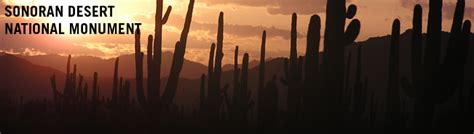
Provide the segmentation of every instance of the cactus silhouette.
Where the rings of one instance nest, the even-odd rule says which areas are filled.
[[[266,31],[263,31],[262,36],[262,40],[260,54],[259,74],[258,86],[257,97],[257,121],[259,128],[262,128],[264,124],[264,119],[265,113],[264,108],[265,103],[264,102],[265,96],[264,92],[265,88],[265,60],[266,42]],[[237,69],[239,68],[234,68]]]
[[[320,94],[323,98],[320,99],[326,103],[315,106],[322,113],[317,116],[318,124],[323,125],[328,127],[333,126],[339,126],[338,122],[342,121],[341,115],[344,110],[344,105],[341,101],[342,99],[344,79],[344,60],[344,55],[345,53],[344,48],[348,45],[352,44],[358,36],[360,29],[360,21],[356,19],[352,20],[346,29],[345,25],[346,19],[353,19],[357,12],[357,7],[354,5],[350,5],[346,13],[346,0],[327,0],[326,25],[324,40],[324,51],[322,71],[323,83],[324,83],[323,88],[318,90],[322,90]]]
[[[164,16],[163,15],[163,0],[157,0],[156,2],[155,23],[154,36],[154,40],[152,56],[148,56],[150,61],[151,65],[148,71],[152,74],[148,77],[148,81],[149,85],[148,90],[148,98],[149,104],[157,104],[159,103],[160,91],[160,85],[161,71],[162,49],[162,30],[164,23],[165,25],[172,9],[172,6],[168,6],[167,10]]]
[[[306,49],[304,55],[299,57],[298,49],[297,14],[293,13],[291,17],[290,50],[288,58],[284,59],[283,67],[273,67],[280,59],[276,59],[266,62],[267,31],[262,32],[259,67],[252,68],[249,53],[239,54],[243,47],[235,46],[233,70],[225,71],[224,66],[224,36],[224,13],[220,12],[217,25],[217,40],[210,47],[207,73],[203,73],[200,78],[181,81],[180,76],[184,66],[188,37],[192,23],[194,0],[190,0],[180,38],[175,45],[169,76],[165,86],[161,84],[161,74],[163,27],[167,22],[171,11],[171,5],[164,13],[163,8],[163,0],[157,0],[154,35],[149,35],[147,39],[147,51],[142,53],[141,38],[142,29],[136,29],[134,37],[135,79],[121,76],[119,72],[132,70],[119,70],[119,58],[115,59],[113,77],[104,83],[99,81],[98,73],[94,72],[92,78],[81,73],[82,65],[72,63],[71,54],[67,58],[64,83],[62,78],[57,80],[54,74],[49,79],[53,101],[42,100],[24,100],[23,95],[18,102],[11,100],[7,105],[19,104],[17,107],[4,107],[3,98],[0,98],[0,115],[12,116],[4,119],[11,125],[24,124],[42,129],[52,127],[51,131],[59,133],[66,128],[74,128],[81,125],[99,125],[108,132],[128,133],[133,132],[151,133],[157,128],[162,132],[178,132],[178,128],[188,127],[211,132],[224,132],[219,129],[238,128],[231,131],[248,132],[253,128],[258,128],[258,133],[272,133],[286,131],[293,132],[303,128],[312,128],[324,131],[340,128],[371,128],[400,129],[412,126],[423,129],[439,127],[472,128],[472,123],[457,125],[451,122],[468,121],[474,119],[474,86],[464,90],[464,85],[469,85],[467,68],[471,30],[471,21],[464,20],[465,0],[457,0],[453,21],[446,48],[443,43],[442,20],[443,0],[430,0],[426,39],[422,35],[422,6],[416,5],[414,9],[412,30],[401,35],[401,23],[399,19],[393,20],[390,40],[389,49],[383,50],[388,52],[386,60],[388,64],[387,73],[375,75],[387,75],[387,85],[373,84],[371,88],[386,86],[386,91],[369,90],[368,76],[374,76],[372,58],[365,59],[374,50],[371,44],[387,42],[387,37],[373,38],[366,42],[354,43],[360,32],[361,22],[356,19],[357,6],[353,5],[346,6],[346,0],[328,0],[324,39],[324,43],[321,47],[321,18],[317,15],[312,15],[309,21],[306,38]],[[401,77],[403,46],[404,36],[411,36],[410,72],[408,77]],[[101,84],[107,84],[112,95],[106,96],[99,94]],[[175,99],[178,93],[178,87],[188,88],[184,99]],[[270,79],[266,74],[283,68],[282,75],[274,74]],[[199,102],[192,102],[191,110],[184,104],[178,104],[199,99]],[[256,98],[258,107],[254,110],[252,96]],[[226,92],[229,87],[228,81],[233,82],[232,91]],[[284,94],[279,94],[279,88],[285,88]],[[281,106],[280,101],[285,101],[286,108]],[[11,123],[13,117],[19,117],[16,122]],[[253,78],[254,74],[258,69],[258,77]],[[121,128],[110,132],[109,128]],[[320,53],[320,48],[324,48],[324,52]],[[10,113],[4,114],[6,108]],[[256,91],[254,96],[250,91]],[[346,20],[350,21],[346,27]],[[136,93],[132,91],[135,86]],[[132,95],[136,94],[136,100]]]
[[[234,81],[233,94],[232,101],[229,101],[227,96],[225,93],[226,99],[226,101],[225,101],[229,108],[228,108],[230,112],[231,120],[233,120],[237,122],[242,118],[238,115],[240,112],[238,106],[239,105],[239,101],[242,101],[239,95],[240,95],[240,85],[242,84],[240,79],[240,75],[241,71],[239,68],[238,58],[239,54],[239,46],[237,46],[235,47],[234,56]]]
[[[119,89],[121,85],[121,83],[119,83],[118,73],[119,59],[120,58],[116,58],[114,66],[113,83],[112,88],[113,86],[112,93],[112,104],[114,105],[118,103]]]
[[[141,53],[140,33],[140,29],[137,28],[136,32],[135,33],[135,57],[136,79],[136,85],[137,99],[140,104],[144,104],[145,102],[145,96],[143,84],[143,59],[144,55],[142,51]]]
[[[162,98],[163,104],[167,105],[171,104],[175,96],[177,89],[180,73],[182,69],[184,61],[185,51],[186,53],[187,40],[190,29],[191,24],[194,5],[194,0],[190,0],[190,1],[186,15],[183,30],[181,33],[180,40],[176,44],[172,62],[169,79],[168,80]]]
[[[470,39],[464,35],[470,33],[470,22],[466,21],[463,26],[462,22],[464,14],[465,2],[464,0],[458,0],[457,3],[450,36],[448,41],[448,45],[445,58],[442,62],[440,57],[441,53],[441,27],[442,19],[441,14],[442,0],[431,0],[430,5],[428,23],[428,29],[426,46],[423,51],[421,44],[421,24],[422,8],[419,4],[415,7],[413,23],[414,32],[412,36],[412,82],[405,78],[402,79],[402,85],[405,92],[408,96],[415,99],[415,123],[417,128],[431,128],[433,122],[434,112],[436,105],[447,101],[454,93],[459,86],[459,82],[463,81],[464,66],[466,62],[468,43],[466,40]],[[423,58],[421,53],[425,53]]]
[[[300,83],[301,79],[300,68],[300,64],[299,60],[297,56],[297,14],[293,12],[292,17],[291,28],[290,51],[290,59],[285,59],[284,64],[284,76],[286,77],[281,80],[288,88],[287,108],[288,110],[288,121],[289,125],[294,125],[289,127],[293,128],[296,127],[299,119],[301,105],[300,103],[301,95],[300,90],[301,86]]]
[[[303,101],[305,114],[304,115],[308,124],[313,124],[312,122],[315,117],[314,115],[319,111],[313,106],[318,105],[315,103],[321,103],[320,99],[319,101],[320,96],[318,96],[318,88],[320,88],[320,73],[319,62],[320,64],[319,57],[320,40],[321,36],[320,34],[321,28],[321,18],[317,15],[313,15],[310,20],[308,28],[307,41],[304,68],[304,91],[302,91],[304,95]]]
[[[159,108],[162,106],[169,110],[176,93],[180,74],[184,61],[184,57],[186,49],[187,39],[192,19],[193,10],[194,6],[194,0],[190,0],[186,17],[183,30],[181,34],[180,40],[176,43],[169,78],[162,96],[160,96],[160,83],[161,55],[161,51],[162,43],[161,45],[162,35],[162,26],[167,22],[169,15],[171,11],[171,6],[169,6],[163,18],[162,17],[163,13],[162,10],[163,4],[163,0],[157,0],[157,6],[155,20],[156,18],[155,27],[155,39],[153,45],[153,36],[150,35],[148,38],[147,53],[148,75],[148,97],[146,97],[143,88],[143,54],[140,49],[140,31],[138,28],[135,37],[135,55],[137,90],[137,100],[144,106],[148,104],[150,108],[155,109]]]
[[[224,35],[223,37],[224,23],[224,14],[222,11],[219,15],[218,27],[217,38],[217,45],[212,44],[211,49],[211,53],[209,64],[209,70],[208,74],[210,79],[209,78],[209,82],[207,106],[209,122],[211,124],[216,124],[219,118],[219,111],[221,107],[222,102],[224,101],[224,97],[221,94],[227,91],[228,85],[227,85],[223,88],[221,88],[221,80],[222,64],[222,60],[224,55],[223,50],[223,41]],[[214,53],[214,49],[212,48],[216,48]],[[214,54],[215,54],[215,59],[212,58],[214,58]],[[211,60],[216,60],[214,61]]]
[[[249,54],[245,53],[243,58],[241,71],[236,71],[241,73],[240,74],[240,80],[233,84],[238,84],[237,89],[234,89],[232,100],[233,100],[231,104],[228,104],[230,110],[232,115],[231,115],[236,124],[237,125],[243,128],[246,128],[248,124],[248,113],[253,104],[254,103],[250,101],[250,91],[248,88],[248,74]],[[238,55],[238,47],[236,47],[236,53],[234,54]],[[239,64],[235,65],[236,66]],[[228,102],[230,101],[225,101]]]
[[[393,23],[392,29],[389,59],[389,63],[388,68],[389,66],[388,83],[387,98],[386,102],[387,106],[386,113],[386,122],[385,127],[388,128],[401,128],[401,114],[400,103],[399,82],[400,78],[399,77],[399,66],[400,32],[400,22],[397,18]]]

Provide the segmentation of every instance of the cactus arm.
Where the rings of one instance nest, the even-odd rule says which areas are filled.
[[[353,4],[351,4],[348,8],[346,14],[347,19],[353,19],[355,16],[357,12],[357,6]]]
[[[169,18],[172,8],[172,6],[168,6],[164,16],[163,15],[162,21],[162,25],[165,25],[167,22]]]
[[[351,44],[355,41],[358,36],[360,32],[361,24],[359,20],[357,19],[355,19],[351,21],[344,35],[345,39],[345,44],[347,45]]]
[[[187,44],[187,40],[189,33],[192,21],[193,12],[194,6],[194,0],[190,0],[187,11],[184,25],[183,29],[181,33],[180,39],[180,43],[183,45],[183,49],[180,49],[183,56],[184,56],[185,51]],[[170,11],[171,9],[171,5],[168,9]],[[167,10],[167,14],[169,14],[168,12]]]

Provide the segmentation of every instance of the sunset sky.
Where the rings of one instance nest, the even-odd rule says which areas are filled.
[[[128,35],[8,35],[4,34],[5,23],[16,22],[61,22],[65,23],[76,22],[94,23],[101,22],[138,22],[142,23],[142,50],[146,50],[146,35],[153,34],[154,24],[155,0],[32,0],[1,0],[0,7],[1,18],[0,51],[5,51],[11,53],[20,53],[33,55],[42,54],[58,54],[91,55],[106,58],[110,58],[120,55],[133,53],[134,35]],[[310,16],[316,14],[321,16],[324,28],[326,0],[196,0],[189,38],[186,58],[203,63],[207,62],[210,44],[216,41],[216,35],[218,15],[221,10],[225,13],[224,47],[226,55],[224,62],[231,63],[233,50],[236,45],[240,46],[242,54],[248,52],[253,60],[259,58],[259,53],[262,31],[267,29],[267,49],[268,57],[288,56],[291,16],[292,12],[298,13],[299,52],[303,52],[306,43],[305,38]],[[412,11],[415,4],[422,4],[424,8],[424,19],[427,20],[428,6],[428,0],[347,0],[351,3],[358,5],[358,12],[355,18],[361,20],[362,26],[360,35],[356,41],[364,41],[371,37],[386,35],[390,33],[391,24],[394,19],[399,18],[402,23],[402,31],[411,28]],[[115,5],[114,17],[109,18],[5,18],[4,13],[5,5],[60,5]],[[165,10],[167,5],[173,6],[169,21],[164,27],[163,51],[171,51],[181,32],[189,0],[165,0]],[[443,31],[449,31],[456,0],[444,0],[444,14]],[[466,9],[465,19],[474,20],[474,0],[466,0]]]

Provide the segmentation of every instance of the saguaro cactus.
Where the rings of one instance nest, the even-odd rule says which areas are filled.
[[[194,0],[190,0],[189,2],[188,11],[186,14],[186,18],[184,22],[184,26],[181,35],[180,39],[176,44],[173,56],[173,63],[171,64],[170,77],[168,78],[168,82],[166,85],[166,87],[162,97],[163,104],[168,105],[169,105],[175,96],[176,94],[176,89],[178,85],[179,76],[183,67],[184,59],[184,55],[186,52],[186,48],[189,31],[189,30],[191,26],[191,21],[193,16]]]
[[[291,125],[295,125],[296,127],[296,123],[298,123],[300,112],[300,102],[301,96],[300,91],[301,71],[299,67],[300,63],[297,56],[297,14],[293,12],[292,17],[291,29],[290,52],[290,57],[289,62],[287,58],[285,61],[284,68],[285,77],[282,81],[288,88],[288,100],[287,98],[288,104],[287,102],[288,108],[288,121]]]
[[[181,33],[180,42],[179,40],[176,44],[171,67],[169,79],[168,79],[166,87],[162,97],[163,104],[168,105],[170,105],[175,96],[177,89],[177,87],[181,70],[184,62],[184,58],[186,50],[187,42],[187,38],[190,30],[191,24],[194,5],[194,0],[190,0],[183,29]]]
[[[234,84],[232,100],[233,101],[229,102],[227,97],[226,103],[227,103],[230,114],[231,120],[238,121],[240,117],[238,115],[240,111],[237,110],[241,110],[236,107],[238,105],[239,101],[241,101],[239,97],[240,93],[240,84],[241,86],[240,75],[241,71],[239,68],[238,58],[239,54],[239,46],[237,46],[235,47],[234,56]],[[225,96],[227,96],[226,94]]]
[[[135,35],[135,59],[136,77],[136,85],[137,99],[140,104],[144,104],[145,102],[145,97],[143,83],[143,59],[144,55],[141,51],[140,34],[140,29],[137,29]]]
[[[147,104],[160,104],[166,107],[170,106],[175,96],[179,78],[182,68],[184,61],[184,57],[186,49],[187,39],[192,19],[193,10],[194,6],[194,0],[190,0],[186,17],[183,30],[181,34],[180,41],[176,42],[175,51],[173,56],[173,60],[168,81],[164,91],[164,95],[160,96],[160,79],[161,59],[161,55],[162,25],[166,24],[168,18],[171,11],[171,6],[169,6],[163,18],[162,17],[162,12],[163,0],[157,0],[157,6],[155,19],[155,39],[154,46],[152,42],[154,38],[150,35],[148,38],[147,52],[148,74],[148,94],[146,99],[144,93],[143,88],[137,90],[137,97],[139,101],[142,105]],[[137,80],[137,84],[143,84],[142,80],[143,74],[142,67],[143,69],[143,54],[140,49],[140,36],[139,29],[137,29],[136,38],[135,37],[136,72]]]
[[[219,110],[222,103],[223,97],[219,94],[221,94],[221,87],[220,83],[221,79],[221,73],[222,59],[224,55],[222,51],[223,51],[223,41],[224,35],[223,37],[224,23],[224,14],[222,11],[219,15],[218,27],[217,38],[217,45],[215,55],[215,61],[213,67],[212,65],[213,69],[212,72],[209,72],[210,78],[210,82],[208,92],[208,108],[209,120],[211,124],[217,123],[214,121],[217,121],[219,117]]]
[[[297,16],[293,13],[292,18],[291,44],[290,59],[285,59],[284,70],[285,78],[281,81],[288,86],[288,114],[289,122],[293,127],[297,127],[300,119],[304,114],[307,125],[314,125],[313,122],[315,118],[314,113],[317,112],[314,106],[321,105],[326,102],[322,102],[319,92],[323,90],[317,90],[320,86],[319,52],[320,32],[321,25],[319,16],[315,15],[312,16],[308,28],[307,43],[306,56],[297,58],[297,39],[296,22]],[[303,108],[306,113],[302,113]]]
[[[389,59],[389,63],[388,68],[389,68],[388,79],[388,87],[386,96],[387,98],[386,102],[387,106],[386,113],[386,124],[385,124],[387,128],[401,128],[401,116],[400,101],[401,103],[399,92],[399,66],[400,32],[400,22],[397,18],[393,23],[392,30]]]
[[[250,100],[250,92],[248,88],[248,73],[249,55],[245,52],[242,63],[242,68],[240,72],[240,80],[239,80],[234,84],[238,84],[238,89],[234,89],[233,100],[231,104],[229,104],[229,109],[231,113],[232,118],[238,126],[246,128],[248,121],[248,113],[250,109],[253,104]],[[239,51],[236,51],[236,55],[237,53]]]
[[[351,19],[356,15],[357,9],[356,5],[350,5],[346,12],[346,0],[328,0],[327,3],[326,13],[327,13],[324,46],[325,49],[323,59],[324,63],[323,70],[323,80],[324,86],[321,90],[321,94],[323,102],[327,102],[329,104],[323,104],[316,106],[318,110],[322,110],[320,116],[318,117],[321,122],[318,124],[329,126],[335,126],[339,125],[338,122],[342,120],[339,115],[341,115],[344,109],[341,101],[342,99],[344,79],[344,66],[345,68],[344,60],[345,50],[344,48],[354,42],[360,31],[360,21],[356,19],[352,20],[345,31],[345,26],[346,18]]]
[[[326,103],[319,100],[321,98],[318,94],[318,90],[317,88],[321,87],[319,82],[320,82],[319,56],[320,41],[321,35],[320,36],[321,25],[321,21],[319,15],[313,15],[310,20],[308,28],[307,40],[304,69],[304,87],[303,91],[304,99],[303,97],[304,108],[305,114],[304,114],[308,124],[313,124],[312,121],[314,120],[315,116],[314,116],[317,111],[315,107],[317,103]]]
[[[259,74],[258,88],[258,92],[257,105],[258,103],[257,111],[258,123],[259,127],[262,127],[264,118],[263,117],[265,113],[264,112],[263,108],[265,107],[264,105],[264,101],[265,79],[265,60],[266,42],[266,31],[263,31],[262,36],[261,51],[260,55]]]
[[[161,71],[162,49],[162,28],[164,24],[166,24],[167,21],[172,8],[171,6],[168,6],[167,10],[164,16],[163,15],[163,0],[157,0],[156,2],[155,23],[155,29],[154,33],[155,37],[153,48],[153,55],[151,61],[151,73],[151,77],[148,78],[150,83],[148,89],[148,101],[152,104],[156,104],[159,102],[160,92],[160,85]]]
[[[415,123],[417,128],[428,128],[432,127],[435,106],[446,101],[459,87],[459,82],[463,81],[464,67],[466,63],[466,59],[468,52],[468,43],[469,37],[464,35],[470,32],[470,22],[468,21],[462,24],[465,5],[465,0],[458,0],[457,3],[447,50],[445,59],[441,63],[441,46],[440,42],[441,32],[441,14],[442,0],[430,0],[430,11],[429,15],[427,44],[423,51],[420,43],[421,43],[421,16],[421,6],[417,5],[415,8],[413,29],[416,29],[413,36],[412,43],[412,79],[411,83],[407,78],[402,79],[402,84],[407,95],[415,99]],[[422,57],[422,52],[426,53],[424,57]]]
[[[119,83],[118,72],[119,58],[117,57],[115,61],[114,67],[113,82],[112,88],[113,86],[112,93],[112,104],[114,104],[114,105],[118,103],[117,101],[118,99],[119,93],[118,95],[120,86]]]

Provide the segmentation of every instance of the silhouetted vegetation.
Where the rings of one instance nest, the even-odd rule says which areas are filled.
[[[111,98],[102,94],[98,84],[99,77],[97,72],[93,74],[91,91],[88,86],[89,79],[78,73],[77,64],[70,71],[71,55],[67,60],[63,91],[58,88],[55,74],[49,78],[53,93],[51,99],[24,101],[22,97],[14,110],[13,102],[5,103],[0,101],[1,106],[11,110],[1,110],[0,114],[13,116],[7,118],[6,131],[31,132],[20,128],[36,128],[39,124],[38,130],[54,133],[69,133],[85,125],[85,129],[76,132],[90,132],[87,130],[103,130],[107,133],[156,133],[165,131],[174,132],[188,131],[181,128],[191,128],[210,133],[292,133],[303,128],[328,133],[353,128],[383,128],[389,130],[412,128],[427,130],[434,128],[455,128],[461,131],[472,131],[474,123],[470,123],[474,118],[474,86],[470,83],[465,83],[466,65],[468,61],[471,32],[471,21],[464,20],[465,0],[458,0],[446,50],[442,43],[442,0],[430,0],[427,35],[422,34],[422,5],[416,5],[414,9],[412,30],[408,30],[410,38],[410,76],[401,75],[402,62],[401,25],[400,19],[393,20],[388,50],[377,50],[388,53],[387,83],[382,94],[369,88],[374,82],[370,82],[366,73],[373,70],[362,69],[372,64],[363,57],[366,46],[354,44],[361,30],[361,22],[354,18],[357,13],[357,5],[346,6],[346,0],[328,0],[324,38],[324,52],[320,52],[321,32],[321,18],[317,15],[312,15],[308,26],[305,56],[298,56],[297,47],[297,13],[292,13],[291,20],[290,56],[282,61],[283,72],[267,79],[266,71],[273,67],[266,62],[267,32],[263,30],[261,47],[257,89],[249,86],[250,80],[249,54],[245,52],[239,65],[239,47],[235,46],[232,90],[228,91],[231,86],[223,81],[224,13],[220,11],[217,26],[217,42],[210,45],[208,72],[202,75],[196,88],[191,90],[199,90],[198,100],[190,113],[181,104],[176,104],[175,97],[180,83],[180,76],[186,52],[187,38],[190,30],[194,5],[194,0],[190,1],[180,40],[176,43],[169,77],[163,91],[160,93],[161,81],[162,26],[167,22],[171,9],[171,5],[163,15],[163,0],[157,0],[154,37],[149,34],[146,54],[148,73],[144,79],[144,62],[145,54],[141,51],[140,28],[135,31],[135,83],[119,76],[119,71],[133,71],[119,69],[119,58],[115,59]],[[440,104],[449,104],[454,108],[452,113],[436,112]],[[445,126],[443,122],[457,123],[461,125]],[[286,101],[286,106],[279,105],[281,101]],[[136,98],[131,94],[136,88]],[[347,27],[345,23],[347,19],[351,20]],[[444,116],[451,117],[445,120]],[[352,74],[353,67],[356,71]]]

